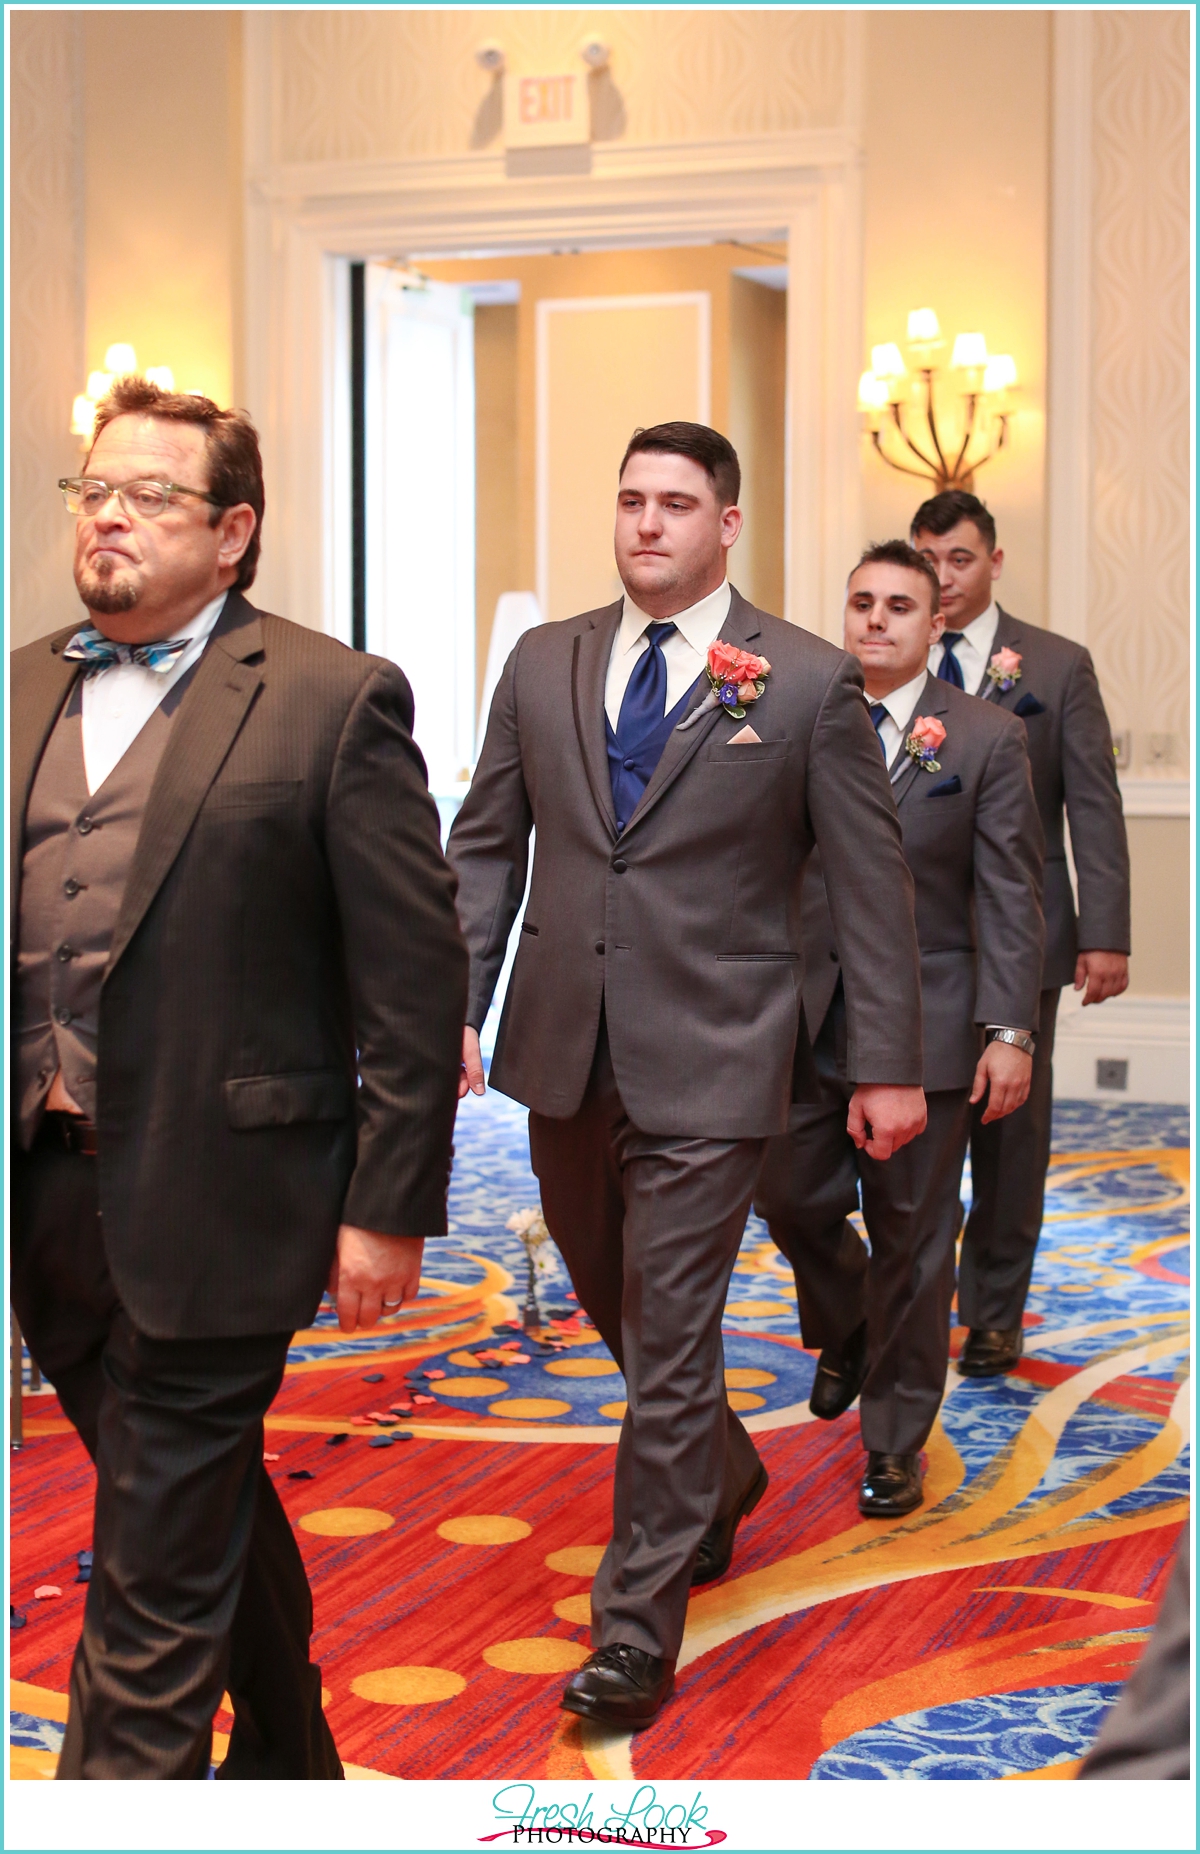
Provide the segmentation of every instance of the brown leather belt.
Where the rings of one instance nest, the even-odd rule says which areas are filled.
[[[95,1123],[81,1116],[57,1111],[47,1111],[43,1117],[42,1132],[55,1143],[61,1143],[67,1150],[80,1155],[94,1158],[97,1154],[97,1129]]]

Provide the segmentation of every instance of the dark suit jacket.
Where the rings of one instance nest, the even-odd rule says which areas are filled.
[[[1022,653],[1021,678],[1004,694],[988,684],[983,696],[994,705],[1019,715],[1025,724],[1035,792],[1046,841],[1045,893],[1046,941],[1044,987],[1056,989],[1072,982],[1078,949],[1130,951],[1130,877],[1127,841],[1110,728],[1089,652],[1072,640],[1015,619],[1001,609],[993,651],[1006,647]],[[1078,886],[1078,920],[1067,865],[1063,823],[1065,805]]]
[[[411,739],[412,693],[397,667],[256,609],[233,591],[181,704],[151,791],[101,992],[97,1076],[100,1203],[110,1272],[133,1323],[156,1338],[264,1334],[308,1324],[318,1308],[340,1220],[385,1233],[442,1233],[468,968],[421,758]],[[59,655],[70,629],[13,654],[12,827],[14,921],[17,912],[25,803],[46,740],[79,670]]]
[[[929,1091],[970,1086],[982,1046],[982,1027],[989,1024],[1037,1030],[1043,949],[1041,894],[1043,836],[1033,792],[1023,728],[1005,713],[929,676],[915,713],[938,718],[946,730],[937,773],[927,773],[901,748],[891,772],[906,861],[913,878],[921,964],[924,1025],[924,1087]],[[805,881],[804,936],[808,979],[804,998],[810,1033],[816,1039],[842,971],[819,858],[812,859]]]
[[[794,1090],[812,1071],[802,1020],[801,877],[814,843],[822,845],[846,973],[850,1073],[857,1081],[920,1083],[919,973],[908,876],[886,775],[865,709],[857,661],[807,632],[756,610],[735,592],[721,638],[766,656],[772,665],[764,696],[747,712],[760,742],[730,746],[741,725],[714,709],[686,732],[674,731],[626,831],[617,839],[605,739],[604,686],[621,604],[532,630],[516,645],[498,685],[474,782],[450,834],[447,853],[459,879],[459,912],[473,961],[468,1022],[482,1025],[525,886],[530,828],[537,827],[532,885],[491,1071],[493,1084],[547,1117],[577,1112],[588,1080],[603,999],[614,1071],[623,1104],[644,1132],[725,1139],[782,1132]],[[709,686],[703,678],[690,703],[698,708]]]

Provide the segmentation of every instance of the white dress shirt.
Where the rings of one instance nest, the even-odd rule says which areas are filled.
[[[605,686],[605,711],[610,724],[616,729],[622,701],[636,662],[649,646],[645,633],[647,625],[671,621],[677,630],[661,644],[667,670],[666,715],[681,699],[705,668],[708,649],[718,638],[731,604],[731,589],[726,579],[719,588],[691,607],[668,620],[657,620],[647,616],[625,594],[622,618],[614,639]]]
[[[181,630],[191,641],[167,671],[160,672],[136,663],[118,663],[84,678],[82,699],[82,740],[85,774],[90,797],[103,784],[172,687],[200,657],[223,608],[227,595],[224,591]]]
[[[963,641],[953,652],[962,671],[964,691],[977,695],[982,692],[986,673],[992,655],[999,618],[998,607],[994,599],[983,613],[969,623],[961,633]],[[944,647],[940,640],[931,647],[928,660],[929,672],[936,676],[944,654]]]
[[[878,732],[884,747],[887,766],[892,767],[907,735],[926,681],[926,673],[923,669],[918,676],[878,700],[868,696],[868,706],[874,720],[874,709],[881,704],[887,712],[885,718],[879,725]]]

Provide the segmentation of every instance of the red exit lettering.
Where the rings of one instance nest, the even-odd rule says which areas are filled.
[[[576,79],[572,74],[547,77],[529,77],[519,79],[519,120],[526,125],[570,121],[573,114],[573,90]]]

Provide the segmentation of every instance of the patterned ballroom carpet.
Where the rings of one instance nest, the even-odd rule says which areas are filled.
[[[609,1481],[622,1408],[618,1369],[577,1316],[542,1329],[555,1345],[517,1337],[525,1257],[506,1219],[536,1201],[520,1109],[491,1094],[460,1119],[449,1240],[428,1245],[421,1300],[376,1333],[346,1342],[326,1312],[296,1341],[286,1381],[267,1423],[268,1463],[299,1536],[316,1597],[315,1644],[339,1749],[361,1778],[1069,1778],[1142,1646],[1163,1590],[1188,1499],[1189,1122],[1185,1109],[1059,1103],[1048,1209],[1019,1372],[996,1382],[951,1378],[927,1455],[926,1504],[893,1524],[860,1521],[854,1497],[861,1464],[856,1411],[822,1425],[806,1409],[815,1360],[798,1343],[793,1284],[759,1224],[750,1224],[734,1278],[726,1323],[727,1381],[772,1474],[769,1494],[741,1530],[731,1574],[692,1599],[676,1701],[635,1741],[584,1726],[557,1710],[560,1683],[587,1655],[588,1584],[607,1534]],[[12,1556],[12,1775],[52,1775],[83,1598],[76,1555],[89,1546],[92,1473],[51,1392],[27,1400],[27,1447],[12,1460]],[[571,1315],[564,1275],[542,1282],[542,1299]],[[231,1718],[217,1714],[216,1757]]]

